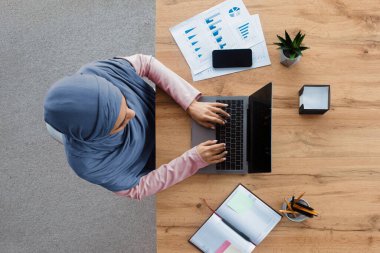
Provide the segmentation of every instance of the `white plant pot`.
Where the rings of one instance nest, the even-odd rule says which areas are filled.
[[[291,58],[286,57],[283,51],[284,50],[280,50],[280,63],[287,67],[291,67],[289,66],[296,64],[299,60],[300,62],[300,60],[302,56],[300,55],[293,60],[289,59]]]

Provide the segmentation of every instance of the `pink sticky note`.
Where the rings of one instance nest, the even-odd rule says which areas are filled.
[[[214,252],[217,253],[221,253],[225,252],[225,250],[231,245],[231,241],[230,243],[227,239],[217,250],[217,251]]]

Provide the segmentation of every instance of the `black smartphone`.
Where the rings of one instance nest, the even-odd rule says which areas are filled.
[[[226,49],[222,50],[214,50],[212,53],[212,57],[213,67],[216,68],[221,68],[242,67],[251,67],[252,65],[252,50],[250,49]]]

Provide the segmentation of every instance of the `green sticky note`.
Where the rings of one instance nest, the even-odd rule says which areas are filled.
[[[247,211],[248,209],[252,208],[254,203],[252,199],[251,199],[246,195],[242,193],[238,192],[236,192],[229,201],[228,204],[228,206],[238,213],[243,213]]]

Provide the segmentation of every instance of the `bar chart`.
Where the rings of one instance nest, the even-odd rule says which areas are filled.
[[[185,29],[184,32],[184,34],[187,39],[187,40],[192,48],[193,52],[196,56],[196,58],[200,59],[202,58],[204,54],[201,51],[202,47],[200,45],[199,41],[197,37],[198,33],[197,32],[197,28],[195,25],[194,27],[190,27]]]
[[[220,12],[217,12],[205,18],[205,22],[207,25],[213,37],[214,37],[215,41],[218,45],[219,49],[223,49],[227,44],[225,41],[224,37],[222,35],[222,18]]]
[[[240,34],[243,39],[247,39],[249,35],[249,22],[246,23],[238,27],[238,30]]]

